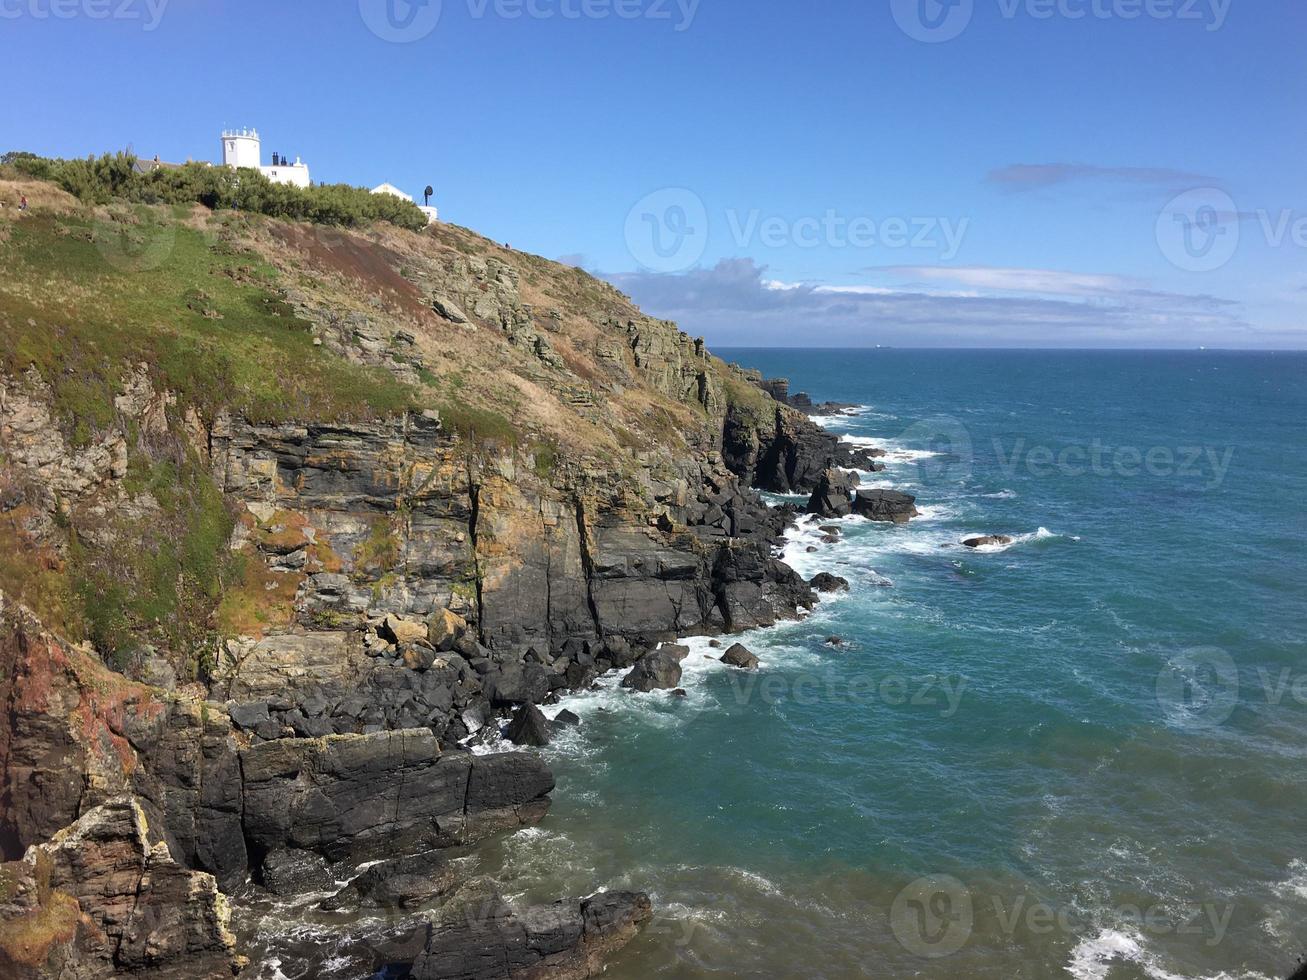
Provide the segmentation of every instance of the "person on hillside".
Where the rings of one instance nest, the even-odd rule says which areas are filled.
[[[28,201],[25,195],[23,195],[20,202],[19,209],[20,212],[26,212],[28,209]]]

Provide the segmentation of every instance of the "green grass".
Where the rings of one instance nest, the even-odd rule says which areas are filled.
[[[308,327],[275,292],[275,271],[255,255],[238,251],[221,239],[183,224],[175,209],[118,205],[118,220],[36,214],[15,225],[8,241],[0,245],[0,354],[5,372],[15,377],[33,365],[53,390],[57,411],[69,434],[81,444],[113,420],[113,399],[137,364],[147,364],[156,386],[175,392],[184,406],[193,406],[209,420],[225,407],[254,421],[371,418],[399,412],[413,405],[413,392],[384,370],[354,366],[314,345]]]
[[[97,529],[92,543],[73,533],[69,550],[69,576],[85,636],[120,669],[130,651],[144,642],[173,653],[176,661],[194,676],[203,670],[216,639],[211,627],[212,614],[234,569],[227,546],[234,524],[222,494],[193,453],[182,460],[133,461],[126,484],[139,495],[150,495],[158,509],[141,517],[120,517]]]
[[[455,432],[462,438],[471,442],[486,443],[496,443],[507,446],[515,446],[519,439],[519,433],[508,419],[497,412],[462,402],[442,402],[438,407],[442,425]]]

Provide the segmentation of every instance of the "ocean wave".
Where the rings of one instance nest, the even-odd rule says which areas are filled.
[[[996,492],[983,494],[982,496],[987,499],[1015,499],[1018,495],[1015,491],[1008,489],[1004,489]]]
[[[1011,542],[1007,543],[989,544],[968,550],[984,554],[1002,553],[1018,546],[1038,541],[1045,541],[1057,539],[1065,539],[1075,541],[1081,540],[1078,536],[1061,534],[1040,526],[1035,532],[1012,536]]]
[[[1162,965],[1160,956],[1147,948],[1142,936],[1134,930],[1124,931],[1108,927],[1100,930],[1098,934],[1081,940],[1072,951],[1067,970],[1077,980],[1109,980],[1112,972],[1118,965],[1129,964],[1153,980],[1274,980],[1262,974],[1253,972],[1234,974],[1223,972],[1206,977],[1193,977],[1168,970]]]

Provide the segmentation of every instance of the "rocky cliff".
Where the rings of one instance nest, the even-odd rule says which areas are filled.
[[[690,632],[733,632],[794,615],[814,594],[774,553],[791,511],[765,507],[753,488],[809,493],[830,465],[857,463],[848,450],[671,324],[644,316],[619,292],[577,270],[502,248],[452,225],[415,234],[384,226],[352,233],[247,216],[116,204],[90,209],[47,187],[31,188],[32,212],[0,218],[0,588],[5,596],[0,641],[0,856],[9,861],[0,893],[0,957],[18,976],[90,976],[143,970],[217,975],[241,968],[240,937],[228,932],[226,892],[313,890],[360,862],[463,845],[543,818],[554,780],[536,753],[470,754],[459,744],[496,729],[507,712],[636,664],[662,642]],[[354,966],[402,964],[419,976],[586,976],[649,915],[643,895],[606,896],[541,910],[515,910],[496,900],[472,923],[436,888],[424,900],[432,913],[380,946],[363,943]]]

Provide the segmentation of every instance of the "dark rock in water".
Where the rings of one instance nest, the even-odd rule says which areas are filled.
[[[873,521],[888,522],[899,524],[906,523],[913,517],[918,516],[914,496],[899,491],[879,489],[858,490],[853,502],[853,511],[861,516]]]
[[[263,886],[278,896],[287,897],[309,892],[333,890],[336,881],[328,868],[326,860],[320,855],[310,851],[286,849],[275,849],[263,858],[261,872],[261,878]]]
[[[839,648],[845,646],[845,641],[842,637],[836,636],[830,636],[825,641],[825,645],[832,647]]]
[[[549,723],[541,711],[533,704],[526,704],[518,709],[505,733],[508,740],[515,745],[541,747],[548,745],[550,741]]]
[[[443,752],[429,729],[260,743],[242,751],[244,836],[256,853],[286,847],[315,851],[331,861],[347,859],[358,861],[394,854],[398,850],[450,846],[479,839],[505,829],[533,825],[545,816],[554,782],[551,771],[535,753],[509,753],[481,756],[460,752]]]
[[[1012,537],[1004,535],[991,535],[971,538],[962,541],[963,545],[973,549],[987,546],[1010,545],[1015,541]]]
[[[574,900],[517,910],[502,899],[486,882],[475,882],[460,890],[433,918],[425,947],[412,966],[412,980],[506,980],[517,977],[556,977],[581,978],[598,975],[604,958],[628,943],[653,914],[649,898],[642,893],[608,892],[578,902]]]
[[[685,690],[678,687],[671,692],[671,696],[675,698],[687,698],[689,693]]]
[[[457,887],[459,877],[454,866],[440,852],[426,851],[414,856],[383,861],[367,868],[338,893],[320,904],[322,908],[328,910],[346,909],[355,906],[374,906],[384,908],[413,909],[450,893]]]
[[[820,593],[829,593],[849,590],[849,583],[846,579],[824,572],[818,574],[811,579],[809,583],[813,589]]]
[[[544,667],[534,663],[514,663],[492,668],[482,679],[483,691],[494,706],[501,707],[540,702],[549,694],[549,682]]]
[[[843,517],[852,512],[851,495],[860,482],[856,475],[834,468],[828,468],[822,472],[807,506],[808,513],[821,517]]]
[[[554,720],[554,724],[570,727],[579,726],[582,722],[581,718],[573,712],[566,708],[558,713]]]
[[[682,675],[681,658],[670,653],[668,648],[663,648],[648,655],[638,662],[628,675],[620,682],[623,688],[646,693],[660,689],[674,689],[679,685]]]
[[[722,663],[739,668],[752,670],[760,667],[760,660],[742,644],[737,643],[728,649],[721,659]]]
[[[815,546],[809,546],[805,549],[807,553],[817,553],[820,549]]]
[[[710,648],[717,649],[721,649],[723,645],[722,641],[715,639],[711,639],[708,644]]]
[[[841,528],[836,525],[823,525],[818,529],[825,534],[837,536],[841,534],[842,532]]]
[[[683,662],[690,654],[690,650],[688,646],[664,644],[658,648],[656,652],[672,658],[679,663]]]

